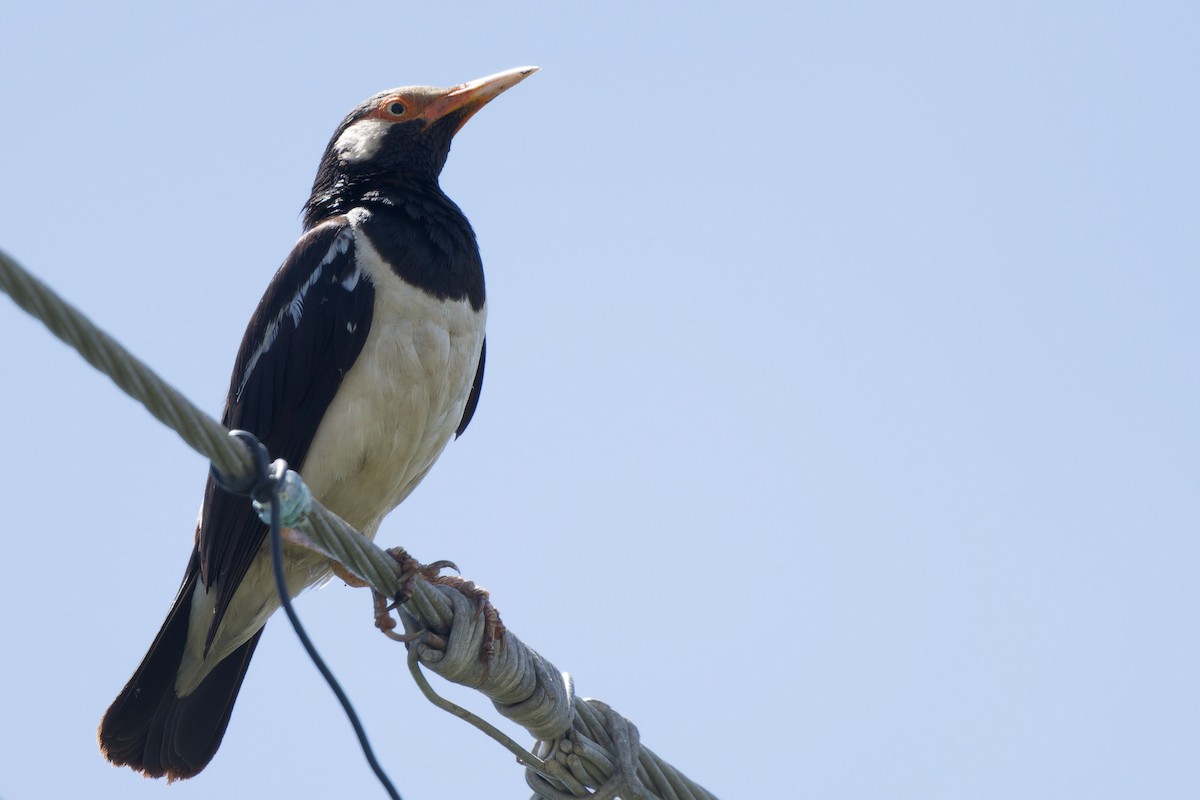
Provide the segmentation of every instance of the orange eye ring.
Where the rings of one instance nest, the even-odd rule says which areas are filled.
[[[380,106],[378,111],[379,115],[387,119],[396,120],[404,119],[408,111],[408,107],[402,100],[396,99],[389,99]]]

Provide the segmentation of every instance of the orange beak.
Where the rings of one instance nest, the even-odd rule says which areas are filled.
[[[528,66],[508,70],[453,87],[429,105],[419,117],[429,123],[433,122],[457,111],[466,111],[452,133],[457,133],[466,122],[481,108],[497,96],[540,69],[535,66]]]

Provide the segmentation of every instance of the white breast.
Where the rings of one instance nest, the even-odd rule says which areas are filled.
[[[442,301],[402,281],[381,258],[365,235],[356,230],[356,251],[360,267],[375,287],[374,317],[368,342],[346,377],[315,436],[303,470],[306,482],[325,505],[372,538],[383,516],[404,499],[421,480],[452,437],[462,417],[476,372],[483,339],[486,307],[476,312],[467,301]]]
[[[373,317],[367,343],[346,376],[317,430],[301,473],[319,501],[373,540],[381,520],[415,488],[456,432],[472,387],[484,336],[486,307],[475,312],[468,301],[441,301],[405,283],[387,266],[358,225],[368,212],[357,208],[348,215],[354,227],[356,255],[362,273],[375,287]],[[215,596],[198,583],[192,606],[188,649],[176,681],[177,692],[189,693],[216,662],[245,642],[278,607],[266,541],[234,596],[206,658],[201,655]],[[287,547],[285,571],[292,595],[330,575],[327,560]]]

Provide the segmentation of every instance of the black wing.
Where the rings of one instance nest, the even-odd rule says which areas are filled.
[[[480,355],[477,370],[467,402],[464,408],[464,412],[455,433],[456,438],[462,435],[471,421],[477,407],[480,397],[484,373],[486,354],[486,338],[481,345]]]
[[[366,274],[357,270],[353,233],[345,217],[336,217],[311,229],[298,242],[273,279],[251,319],[237,357],[223,418],[226,427],[250,431],[265,445],[272,458],[284,458],[291,467],[300,471],[318,427],[341,382],[361,352],[371,325],[375,290]],[[247,499],[225,492],[209,477],[197,539],[201,576],[207,588],[216,585],[216,605],[205,647],[210,643],[235,591],[267,534],[267,528],[255,515]]]

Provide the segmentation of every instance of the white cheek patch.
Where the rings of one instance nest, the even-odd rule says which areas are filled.
[[[356,163],[370,159],[379,151],[383,138],[391,123],[380,119],[365,119],[354,123],[339,136],[333,148],[345,162]]]

